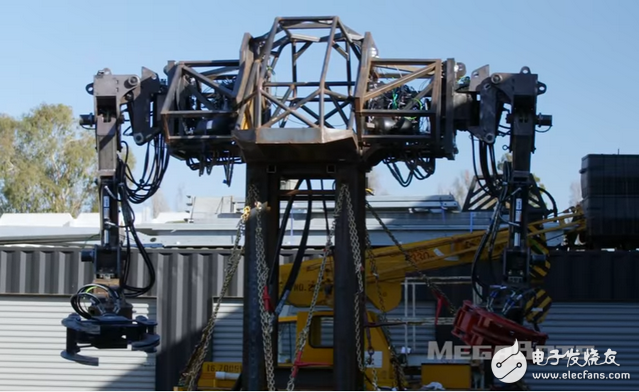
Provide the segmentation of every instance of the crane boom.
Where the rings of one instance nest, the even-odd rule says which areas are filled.
[[[390,246],[373,249],[370,253],[366,260],[367,265],[365,279],[367,286],[367,298],[376,308],[380,310],[378,292],[375,285],[379,284],[387,311],[398,306],[401,300],[401,285],[407,275],[419,271],[423,272],[472,263],[486,230],[466,234],[458,235],[411,243],[402,246],[411,260],[406,260],[403,251],[396,246]],[[575,233],[585,230],[585,221],[579,207],[566,210],[556,217],[533,222],[529,224],[528,238],[535,252],[539,254],[546,252],[545,242],[547,233],[559,231]],[[310,305],[320,266],[323,261],[320,257],[303,262],[288,298],[289,304],[300,307],[306,307]],[[323,286],[318,299],[318,304],[332,306],[331,287],[333,283],[333,270],[330,266],[334,260],[330,258],[324,276]],[[496,235],[491,260],[499,260],[508,243],[508,227],[503,227]],[[280,265],[280,290],[282,290],[292,268],[292,264]],[[480,255],[480,260],[487,260],[489,251],[485,248]],[[373,276],[373,270],[370,266],[371,262],[375,262],[378,277]],[[542,266],[531,266],[532,270]]]

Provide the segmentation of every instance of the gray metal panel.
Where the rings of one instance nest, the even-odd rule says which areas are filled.
[[[599,303],[554,303],[546,320],[540,328],[549,335],[548,345],[594,346],[599,352],[602,362],[604,358],[603,353],[610,349],[617,352],[616,361],[620,366],[591,366],[581,367],[574,365],[567,367],[566,359],[561,359],[558,366],[535,366],[529,365],[525,379],[532,390],[639,390],[639,341],[636,336],[639,331],[639,304]],[[562,373],[567,372],[584,372],[595,373],[626,372],[630,373],[631,380],[599,380],[595,379],[573,380],[535,380],[531,373],[542,372]],[[582,354],[579,362],[584,362]]]
[[[200,338],[200,332],[211,314],[212,298],[217,295],[222,283],[224,266],[230,254],[229,250],[180,250],[148,249],[157,273],[156,285],[147,296],[156,296],[158,304],[157,315],[161,343],[157,357],[156,390],[171,390],[177,383],[179,375]],[[1,247],[0,252],[0,294],[46,294],[73,295],[81,285],[92,282],[92,264],[80,262],[80,248]],[[142,258],[136,253],[133,259],[130,284],[141,286],[148,281],[148,274]],[[243,270],[240,266],[238,273],[229,288],[228,296],[236,296],[243,291]],[[69,305],[69,313],[73,312]]]
[[[213,335],[212,341],[211,360],[218,362],[242,362],[243,332],[243,300],[240,298],[225,298],[221,304]]]
[[[0,252],[0,294],[71,294],[76,292],[81,285],[91,281],[92,265],[87,263],[80,263],[80,248],[1,247]]]
[[[61,390],[65,391],[76,390],[155,390],[155,355],[127,350],[107,350],[83,349],[82,354],[100,358],[100,367],[95,367],[82,365],[61,358],[60,353],[65,347],[66,330],[59,322],[70,313],[67,296],[19,295],[1,295],[0,300],[0,390]],[[132,300],[137,315],[143,315],[153,319],[156,315],[156,304],[154,299],[145,298]]]
[[[80,286],[91,282],[93,275],[92,264],[80,262],[80,247],[15,247],[0,247],[0,294],[74,294]],[[189,306],[193,305],[192,300],[199,298],[196,306],[205,306],[202,294],[216,295],[221,285],[224,266],[230,254],[230,249],[147,249],[157,273],[156,285],[146,296],[154,297],[161,293],[168,293],[168,297],[186,301]],[[148,283],[149,275],[143,259],[134,248],[129,284],[141,286]],[[233,296],[242,293],[242,272],[241,268],[229,289],[229,295]]]
[[[179,376],[201,336],[201,331],[210,316],[214,297],[218,295],[222,283],[224,267],[230,256],[229,249],[147,249],[157,273],[157,283],[147,296],[156,296],[158,301],[157,318],[161,343],[157,357],[156,390],[171,390],[177,383]],[[60,247],[16,247],[0,247],[0,294],[36,294],[73,295],[80,286],[92,282],[92,264],[80,262],[80,248]],[[142,258],[134,251],[130,281],[132,285],[141,286],[148,282],[148,274]],[[228,297],[237,297],[243,294],[243,269],[241,265],[229,288]],[[291,262],[292,256],[290,251],[280,258],[282,262]],[[309,252],[311,257],[321,252]]]
[[[619,251],[613,252],[607,251],[587,250],[577,252],[555,251],[550,254],[551,266],[548,276],[545,280],[545,287],[551,297],[557,302],[595,302],[602,301],[639,302],[639,290],[637,290],[637,279],[639,275],[639,252],[633,251]],[[580,277],[577,279],[566,279],[567,276]]]
[[[175,251],[171,250],[153,250],[152,257],[157,270],[158,281],[152,293],[157,293],[159,306],[158,313],[158,330],[162,340],[158,360],[157,385],[158,390],[171,390],[177,383],[179,376],[201,336],[201,332],[212,312],[213,297],[217,296],[222,284],[224,266],[228,261],[229,251],[209,251],[205,252],[194,250]],[[240,267],[238,272],[229,288],[228,296],[235,296],[243,291],[243,269]],[[136,272],[140,277],[144,267],[140,265]]]

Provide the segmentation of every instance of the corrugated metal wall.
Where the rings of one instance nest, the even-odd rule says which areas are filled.
[[[157,273],[157,283],[147,297],[157,297],[158,332],[161,337],[161,344],[157,357],[157,367],[156,390],[171,390],[177,382],[180,371],[189,358],[191,351],[199,339],[201,330],[210,314],[211,300],[218,293],[222,278],[224,265],[229,255],[229,251],[165,250],[148,249]],[[80,248],[44,248],[0,247],[0,294],[48,294],[71,295],[82,285],[92,281],[92,264],[80,262]],[[148,278],[142,258],[136,257],[132,267],[132,284],[142,286]],[[242,292],[242,273],[241,268],[230,288],[230,295]],[[73,312],[69,305],[69,313]]]
[[[211,360],[221,362],[242,362],[243,322],[243,312],[242,314],[243,305],[242,298],[228,298],[223,301],[220,309],[213,334],[211,345]]]
[[[555,251],[550,254],[551,266],[550,271],[544,282],[545,288],[554,300],[560,302],[591,302],[606,301],[639,302],[639,290],[637,290],[637,284],[639,277],[639,252],[634,251],[630,252],[582,251],[577,252]]]
[[[79,364],[61,358],[60,353],[65,347],[66,331],[60,321],[71,313],[67,296],[17,295],[0,295],[0,390],[126,390],[155,390],[155,354],[149,354],[127,350],[107,350],[83,349],[80,354],[99,358],[100,362],[99,368]],[[155,299],[146,298],[132,301],[137,315],[143,315],[150,318],[156,318]]]
[[[161,337],[161,344],[156,358],[157,366],[156,390],[171,390],[177,383],[181,372],[201,336],[201,331],[212,312],[213,298],[218,295],[222,282],[224,268],[230,256],[230,249],[158,249],[148,248],[157,276],[156,284],[146,297],[157,297],[157,309],[158,331]],[[92,281],[92,264],[80,262],[80,248],[60,247],[0,247],[0,294],[46,294],[73,295],[79,287]],[[148,274],[142,258],[134,251],[130,280],[132,285],[143,286],[148,282]],[[243,262],[226,293],[230,297],[241,297],[243,293]],[[281,260],[288,263],[295,251],[284,251]],[[309,257],[319,254],[319,252],[309,252]]]
[[[529,366],[525,380],[533,390],[639,390],[639,341],[636,336],[639,331],[639,304],[589,303],[555,303],[542,326],[543,331],[549,335],[548,345],[591,346],[598,350],[601,363],[604,359],[604,352],[609,349],[617,352],[616,361],[620,366],[609,365],[603,366],[587,366],[581,367],[574,365],[567,367],[567,359],[561,359],[557,366]],[[583,372],[585,369],[592,373],[629,372],[631,379],[627,380],[576,379],[572,380],[535,380],[532,376],[532,372],[550,372],[554,373],[575,372]],[[584,360],[581,353],[580,364]]]
[[[222,278],[223,269],[230,253],[228,249],[154,249],[148,248],[157,273],[157,283],[148,296],[157,297],[158,305],[157,313],[162,343],[156,359],[157,365],[156,390],[171,390],[177,382],[179,375],[193,348],[200,338],[200,332],[211,312],[214,298],[218,293]],[[575,301],[639,301],[636,281],[639,270],[638,254],[634,252],[618,252],[612,255],[607,252],[585,252],[579,256],[554,252],[553,263],[546,287],[556,302]],[[91,264],[80,262],[79,249],[56,247],[0,247],[0,294],[52,294],[71,295],[82,285],[90,282],[92,278]],[[141,285],[149,278],[141,258],[134,258],[131,278],[134,285]],[[241,297],[243,293],[243,271],[241,266],[237,275],[233,280],[228,297]],[[284,252],[283,260],[290,260],[294,250]],[[605,317],[607,308],[600,309],[601,318]],[[454,295],[450,298],[458,304],[458,298]],[[453,275],[465,275],[462,271]],[[316,255],[320,252],[308,252]]]

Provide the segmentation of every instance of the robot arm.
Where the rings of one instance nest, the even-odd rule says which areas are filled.
[[[541,126],[552,126],[552,116],[537,114],[537,96],[545,93],[546,85],[538,81],[537,75],[531,73],[529,67],[523,67],[518,74],[496,73],[484,78],[480,83],[471,83],[471,89],[480,94],[479,125],[469,127],[470,132],[486,143],[493,144],[497,133],[501,115],[505,105],[510,105],[510,111],[505,120],[510,125],[508,150],[512,153],[512,162],[505,163],[502,179],[503,193],[508,200],[501,200],[510,204],[509,240],[508,249],[504,252],[503,269],[503,277],[504,283],[515,285],[524,285],[528,283],[528,273],[532,256],[527,245],[528,217],[529,204],[528,200],[529,190],[532,185],[531,156],[535,150],[535,128]],[[489,182],[489,187],[493,187],[493,197],[504,199],[495,188],[494,182]],[[487,75],[487,66],[472,74],[477,75]]]
[[[141,144],[153,139],[159,133],[153,123],[153,114],[151,110],[162,90],[162,86],[156,74],[143,68],[142,79],[135,75],[113,75],[107,70],[100,71],[95,77],[93,84],[87,86],[87,91],[95,97],[95,115],[82,116],[81,126],[95,126],[96,142],[98,157],[98,183],[100,202],[100,244],[82,254],[82,261],[94,263],[94,282],[83,287],[70,299],[75,312],[61,322],[67,329],[67,348],[62,353],[63,358],[89,365],[98,366],[98,359],[80,355],[79,343],[103,349],[126,348],[130,344],[133,350],[154,352],[160,338],[155,332],[156,323],[140,316],[133,320],[131,304],[127,302],[127,298],[136,297],[149,291],[154,284],[155,274],[149,257],[135,231],[131,199],[135,202],[141,202],[151,197],[154,191],[148,192],[140,199],[132,198],[127,183],[127,166],[120,156],[122,146],[120,129],[124,121],[122,106],[127,105],[132,125],[138,132],[134,139]],[[131,236],[149,268],[151,282],[144,288],[129,287],[127,283]],[[126,249],[121,239],[120,231],[123,226],[126,233]],[[119,222],[121,209],[124,222]],[[87,300],[91,303],[87,308],[83,305]]]
[[[521,326],[527,317],[526,305],[538,292],[530,280],[530,266],[546,262],[546,255],[533,254],[528,243],[529,231],[529,194],[534,182],[531,170],[531,156],[534,152],[536,127],[552,126],[552,116],[537,114],[537,96],[546,93],[546,87],[526,66],[517,74],[496,73],[489,76],[486,67],[474,72],[468,90],[476,92],[480,98],[479,105],[470,111],[478,113],[477,122],[469,122],[468,130],[483,143],[492,145],[495,141],[501,116],[506,104],[510,107],[506,120],[509,130],[503,134],[509,137],[508,151],[512,154],[512,162],[505,162],[502,174],[487,181],[487,192],[498,200],[498,210],[504,205],[508,205],[509,212],[507,245],[502,254],[502,275],[500,284],[483,285],[483,294],[479,292],[477,277],[473,267],[473,285],[478,295],[490,303],[490,310],[467,301],[461,311],[457,313],[453,334],[470,344],[512,344],[516,338],[543,344],[548,336]],[[481,320],[485,328],[481,332],[473,326]],[[485,178],[489,176],[486,162],[481,163]],[[475,258],[475,265],[483,248],[481,245]],[[484,237],[484,246],[491,234],[487,232]],[[495,220],[501,219],[499,211],[495,211]]]

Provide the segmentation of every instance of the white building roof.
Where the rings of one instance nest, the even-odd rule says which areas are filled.
[[[232,246],[244,201],[244,197],[226,197],[222,198],[192,198],[191,212],[172,212],[162,213],[153,220],[149,207],[136,213],[136,227],[141,240],[146,246],[185,247],[209,247]],[[397,237],[400,242],[405,243],[482,230],[486,228],[492,216],[492,212],[459,212],[459,206],[451,196],[439,196],[409,197],[369,197],[368,199],[388,227]],[[0,245],[36,244],[55,245],[89,245],[99,242],[99,213],[82,213],[75,219],[69,214],[5,214],[0,217]],[[284,240],[284,246],[294,246],[299,243],[304,225],[307,202],[295,203]],[[308,246],[322,247],[326,240],[324,216],[321,203],[313,203]],[[384,246],[393,243],[373,216],[367,216],[366,225],[374,244]],[[327,202],[328,209],[332,210],[334,202]],[[282,202],[281,209],[285,208],[287,202]],[[330,210],[330,220],[333,214]]]
[[[14,213],[5,213],[0,216],[0,226],[27,226],[31,227],[35,226],[42,227],[61,227],[70,226],[74,220],[71,214],[67,213],[32,213],[28,214]]]
[[[184,223],[188,221],[191,215],[187,212],[163,212],[158,214],[158,217],[152,220],[151,223],[157,224],[174,223]]]

